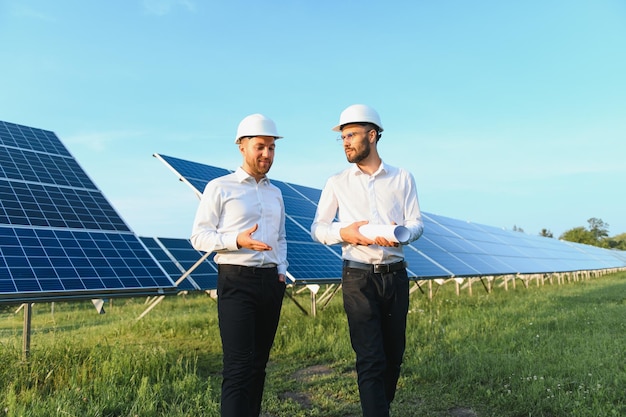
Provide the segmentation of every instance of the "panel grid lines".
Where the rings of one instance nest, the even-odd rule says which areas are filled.
[[[0,224],[60,227],[110,230],[129,231],[128,227],[106,200],[99,191],[65,188],[49,185],[32,184],[0,179]]]
[[[20,302],[95,298],[107,296],[156,295],[175,291],[173,282],[81,168],[54,133],[0,121],[0,302]]]
[[[49,131],[44,130],[2,121],[0,121],[0,144],[21,149],[26,149],[45,153],[49,153],[58,155],[71,156],[63,144],[58,139],[54,133]]]
[[[16,149],[0,146],[0,177],[4,177],[9,179],[71,187],[89,189],[95,189],[95,185],[84,173],[79,167],[76,161],[69,157],[56,155],[50,155],[22,149]]]

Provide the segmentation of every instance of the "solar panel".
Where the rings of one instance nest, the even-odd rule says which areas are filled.
[[[13,303],[163,294],[176,291],[172,281],[121,218],[53,132],[21,125],[0,121],[0,303]]]
[[[157,261],[163,268],[175,283],[186,271],[182,265],[169,253],[161,246],[156,238],[148,237],[139,237],[142,242],[151,253]],[[192,280],[188,279],[184,279],[176,285],[179,290],[196,290],[198,289]]]
[[[193,266],[203,255],[203,253],[193,248],[189,239],[166,238],[158,237],[156,239],[182,268],[185,271],[190,270]],[[217,288],[217,268],[213,260],[214,254],[211,254],[206,260],[193,269],[188,278],[193,284],[197,290],[209,290]]]
[[[424,232],[422,237],[406,246],[404,251],[410,275],[418,279],[563,272],[604,269],[626,266],[623,251],[610,251],[600,248],[577,244],[573,245],[555,239],[528,235],[423,212]],[[321,190],[276,180],[271,181],[282,191],[287,218],[286,225],[288,247],[289,273],[298,281],[305,283],[339,282],[341,275],[340,247],[323,245],[312,241],[309,230],[314,217]],[[184,181],[200,196],[207,182],[230,171],[163,155],[154,154]]]
[[[407,245],[404,249],[404,253],[405,259],[408,264],[407,273],[408,271],[410,277],[415,277],[416,279],[439,278],[447,278],[455,275],[452,271],[442,264],[432,257],[434,251],[425,251],[414,245]],[[449,256],[447,260],[453,259],[458,260]]]
[[[502,246],[520,254],[517,259],[521,260],[519,273],[560,272],[564,272],[580,270],[586,270],[603,269],[593,267],[594,265],[587,263],[590,260],[582,257],[563,242],[547,237],[527,235],[519,232],[505,230],[482,225],[476,226],[486,231],[487,235],[492,238],[495,242],[502,242]]]
[[[411,243],[405,250],[405,254],[413,254],[407,249],[414,249],[425,255],[424,257],[429,260],[437,266],[445,268],[445,270],[450,272],[448,276],[476,276],[480,275],[480,271],[455,254],[448,251],[445,247],[441,246],[434,240],[432,240],[425,232],[419,240]],[[408,267],[412,270],[414,266],[409,257],[408,261],[409,263]],[[441,275],[434,275],[440,278]],[[429,277],[427,274],[425,277]]]
[[[521,273],[520,268],[531,268],[532,262],[516,262],[521,258],[515,257],[519,255],[505,245],[499,243],[486,233],[471,223],[432,214],[424,213],[425,229],[429,231],[428,236],[444,247],[447,251],[459,257],[478,271],[478,275],[487,275]]]
[[[225,175],[231,172],[231,171],[221,168],[210,166],[173,157],[159,154],[154,154],[155,157],[160,160],[176,174],[178,175],[180,180],[184,182],[191,187],[198,196],[201,196],[207,182],[211,179]],[[184,176],[180,173],[184,171]]]
[[[576,249],[580,253],[586,254],[588,256],[583,257],[585,263],[580,263],[586,267],[581,269],[598,269],[611,268],[615,267],[615,259],[623,260],[623,257],[617,256],[617,251],[604,249],[599,247],[572,242],[564,242],[568,245]],[[622,255],[626,252],[622,251]]]

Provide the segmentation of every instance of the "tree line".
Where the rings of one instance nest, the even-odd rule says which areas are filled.
[[[572,242],[581,243],[604,248],[626,250],[626,232],[612,237],[609,236],[609,224],[598,218],[593,217],[587,220],[588,226],[586,227],[582,226],[569,229],[559,236],[559,239]],[[543,228],[539,234],[541,236],[553,238],[551,230]],[[521,228],[514,226],[512,230],[523,232]]]

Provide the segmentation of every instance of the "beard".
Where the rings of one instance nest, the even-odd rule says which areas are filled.
[[[349,163],[355,163],[357,164],[361,162],[369,156],[371,150],[369,142],[365,142],[364,147],[359,150],[352,148],[350,148],[356,151],[355,155],[350,156],[346,153],[346,157]]]
[[[265,174],[269,172],[272,165],[272,161],[269,161],[265,160],[263,161],[259,161],[259,163],[255,164],[255,167],[258,173]]]
[[[246,158],[244,165],[244,170],[249,174],[254,177],[263,177],[269,172],[273,162],[272,160],[262,160],[251,158]]]

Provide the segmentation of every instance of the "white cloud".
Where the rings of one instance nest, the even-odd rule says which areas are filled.
[[[143,3],[144,9],[150,14],[161,16],[165,15],[171,12],[174,8],[181,7],[186,10],[190,12],[194,12],[196,8],[195,3],[190,0],[144,0]]]
[[[81,133],[70,136],[63,136],[63,142],[69,145],[73,144],[82,146],[96,152],[101,152],[106,151],[110,144],[124,140],[127,141],[127,140],[144,136],[143,133],[135,131],[113,131],[111,132],[103,132]]]
[[[43,21],[52,22],[57,20],[53,17],[38,10],[29,7],[25,7],[20,5],[15,7],[12,12],[14,16]]]

